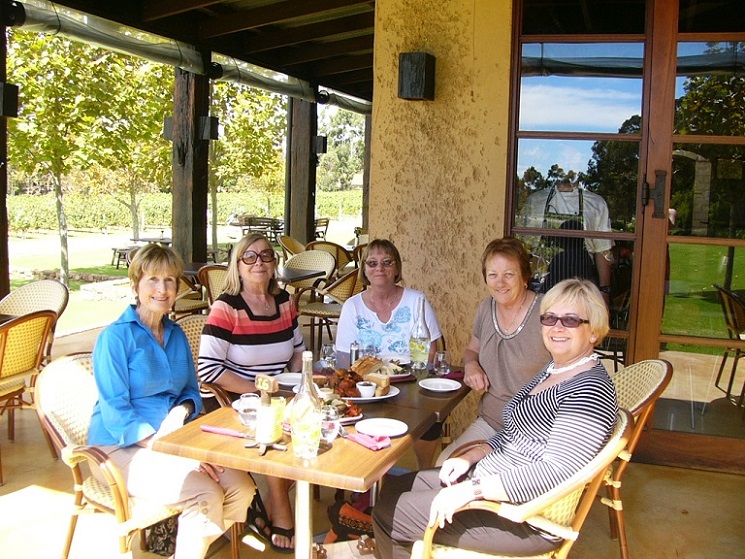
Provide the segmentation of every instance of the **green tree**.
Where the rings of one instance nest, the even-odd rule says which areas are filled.
[[[157,191],[170,192],[172,171],[171,144],[161,136],[164,118],[173,112],[172,91],[173,71],[171,67],[115,53],[104,53],[91,63],[100,66],[106,85],[100,100],[102,109],[84,133],[79,158],[83,167],[93,169],[102,179],[94,182],[130,211],[133,237],[139,239],[140,207],[145,194]]]
[[[37,33],[9,30],[8,57],[8,80],[19,85],[19,118],[9,120],[9,159],[14,166],[35,177],[48,177],[54,188],[60,240],[60,278],[65,284],[69,284],[68,232],[63,197],[66,187],[64,180],[75,160],[85,136],[101,107],[100,100],[104,93],[102,87],[106,82],[100,65],[91,64],[90,49],[84,45],[59,37],[51,38]]]
[[[284,189],[284,162],[281,155],[286,133],[286,97],[256,88],[224,82],[217,82],[213,84],[211,100],[211,114],[219,119],[222,136],[211,144],[209,186],[211,206],[212,240],[213,248],[217,248],[217,191],[235,192],[248,187],[256,188],[268,196],[275,188]],[[264,175],[273,177],[281,174],[281,181],[278,185],[273,180],[259,181]],[[267,217],[270,210],[267,203]]]
[[[353,176],[362,170],[364,163],[364,135],[365,119],[363,115],[345,110],[337,109],[333,111],[328,111],[331,115],[330,120],[321,122],[320,133],[328,137],[327,146],[327,153],[320,157],[318,173],[318,185],[321,190],[346,190],[351,188]]]

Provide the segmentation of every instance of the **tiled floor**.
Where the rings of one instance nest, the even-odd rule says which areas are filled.
[[[745,556],[745,476],[711,473],[633,463],[626,473],[623,491],[631,559],[727,559]],[[25,410],[17,414],[16,442],[9,443],[4,425],[0,425],[0,441],[5,485],[0,488],[0,545],[2,556],[39,559],[59,556],[67,528],[68,512],[71,505],[71,477],[65,464],[52,459],[42,437],[38,421],[32,411]],[[111,534],[112,523],[107,515],[83,516],[79,523],[70,559],[97,559],[115,555],[115,541]],[[607,511],[600,503],[596,503],[570,556],[575,559],[618,558],[617,543],[609,539]],[[91,350],[97,331],[55,340],[55,354],[60,355],[73,351]],[[314,514],[315,529],[320,532],[327,529],[326,507],[334,497],[331,489],[321,488],[321,501],[317,502]],[[281,556],[268,550],[262,554],[244,546],[241,556],[274,559]],[[229,559],[229,546],[214,550],[213,558]],[[399,465],[412,468],[414,456],[406,455]],[[133,557],[153,559],[159,556],[136,551]]]

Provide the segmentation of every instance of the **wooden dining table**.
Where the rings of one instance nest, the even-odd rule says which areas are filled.
[[[246,439],[201,431],[201,425],[243,429],[236,412],[231,408],[222,408],[200,417],[174,432],[156,440],[153,445],[154,450],[245,471],[295,480],[295,558],[310,559],[312,552],[312,484],[360,492],[369,490],[435,422],[446,416],[470,390],[464,387],[453,392],[433,393],[420,387],[414,381],[394,384],[401,391],[396,397],[361,403],[364,418],[388,418],[397,419],[407,424],[408,430],[403,436],[391,438],[391,446],[376,452],[348,439],[338,437],[330,448],[324,449],[312,461],[295,458],[288,435],[284,435],[288,446],[287,451],[270,450],[262,457],[256,448],[245,448]],[[355,432],[354,426],[348,426],[347,431]]]

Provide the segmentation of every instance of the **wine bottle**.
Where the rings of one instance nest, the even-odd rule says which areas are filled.
[[[425,320],[425,299],[423,294],[418,298],[415,311],[414,320],[409,339],[409,347],[412,371],[416,377],[420,377],[426,374],[430,343],[430,333]]]
[[[292,404],[291,425],[292,445],[295,456],[302,459],[313,459],[317,454],[321,433],[321,401],[313,384],[313,356],[311,351],[304,351],[302,357],[302,372],[300,386]]]

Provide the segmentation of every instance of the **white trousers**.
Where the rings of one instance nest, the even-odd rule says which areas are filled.
[[[175,559],[203,559],[211,543],[231,527],[234,522],[245,522],[247,510],[256,490],[254,482],[246,472],[226,468],[219,475],[219,484],[199,470],[199,462],[184,458],[153,451],[149,449],[137,446],[122,448],[109,446],[104,448],[114,463],[119,467],[126,482],[128,493],[133,497],[171,506],[182,511],[178,520]]]

